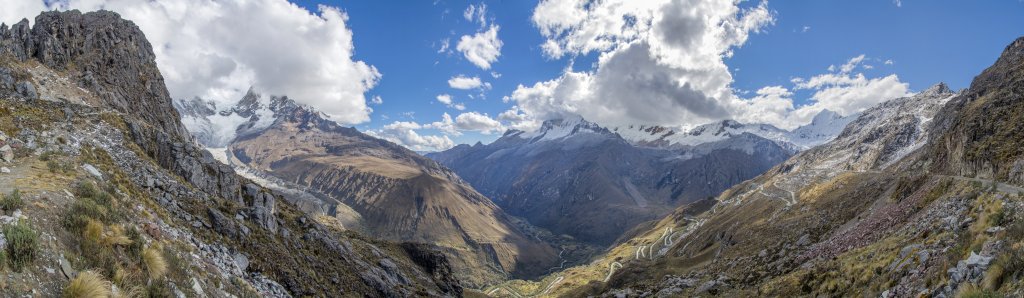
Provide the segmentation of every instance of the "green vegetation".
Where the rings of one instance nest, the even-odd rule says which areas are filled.
[[[3,198],[0,198],[0,207],[8,214],[23,207],[24,206],[24,202],[18,189],[14,189],[10,194],[4,195],[0,195]]]
[[[5,226],[3,230],[7,243],[5,248],[8,262],[12,269],[19,272],[27,265],[33,262],[36,258],[39,248],[39,242],[37,234],[27,222],[20,221],[14,224]]]
[[[107,225],[113,223],[121,218],[121,214],[115,206],[115,201],[113,195],[104,190],[97,189],[93,183],[86,181],[80,181],[74,188],[74,193],[78,198],[63,216],[62,221],[64,227],[70,231],[78,233],[88,225],[90,219],[96,220]]]

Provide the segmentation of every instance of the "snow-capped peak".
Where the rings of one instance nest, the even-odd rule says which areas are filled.
[[[243,97],[231,107],[218,110],[212,102],[197,98],[190,100],[175,100],[175,106],[182,115],[182,121],[190,132],[199,142],[208,147],[215,148],[223,147],[230,143],[240,132],[261,130],[270,126],[283,115],[287,115],[299,110],[307,111],[304,115],[314,116],[327,119],[326,115],[317,111],[311,107],[299,104],[285,96],[265,96],[257,91],[255,87],[251,87]]]
[[[609,134],[608,129],[602,127],[595,123],[586,120],[579,116],[571,116],[564,118],[544,121],[540,128],[535,131],[518,133],[517,136],[521,138],[537,141],[555,140],[575,135],[584,134]],[[514,134],[514,132],[508,132],[506,135]]]

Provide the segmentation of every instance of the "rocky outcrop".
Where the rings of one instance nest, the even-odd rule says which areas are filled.
[[[35,18],[35,24],[30,30],[28,21],[24,20],[8,28],[0,27],[0,54],[22,61],[32,59],[52,69],[67,72],[81,87],[94,93],[102,100],[102,105],[134,116],[157,127],[175,138],[182,138],[188,134],[180,122],[178,113],[174,110],[162,76],[157,68],[151,45],[137,26],[132,22],[122,19],[118,14],[107,11],[83,13],[74,10],[65,12],[45,12]]]
[[[936,133],[933,137],[928,154],[931,165],[935,170],[955,175],[971,177],[975,176],[1011,182],[1017,184],[1024,184],[1024,153],[1020,149],[1018,142],[1024,138],[1024,129],[1019,123],[1019,116],[1024,114],[1024,36],[1007,46],[995,63],[973,79],[969,89],[963,94],[953,99],[936,117],[934,124]]]

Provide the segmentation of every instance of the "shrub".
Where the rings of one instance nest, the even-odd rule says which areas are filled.
[[[15,224],[5,226],[3,230],[6,240],[6,251],[9,263],[15,271],[20,272],[24,266],[33,262],[37,256],[39,243],[37,234],[28,223],[23,222],[19,222]]]
[[[82,298],[105,297],[111,296],[110,283],[104,279],[100,274],[92,271],[85,271],[78,274],[78,276],[64,289],[63,297],[68,298]]]
[[[74,189],[78,198],[65,213],[62,218],[62,222],[65,228],[73,232],[81,232],[83,228],[87,225],[89,220],[97,220],[103,223],[108,224],[114,222],[119,215],[113,205],[114,201],[112,196],[107,192],[99,189],[90,182],[86,181],[82,181],[77,183]]]
[[[142,256],[143,261],[146,265],[146,269],[150,279],[154,280],[159,279],[167,273],[168,265],[160,248],[151,246],[143,251]]]
[[[4,210],[9,213],[15,210],[19,209],[24,206],[24,202],[21,197],[19,189],[14,189],[10,194],[6,195],[2,195],[2,198],[0,198],[0,207]]]
[[[97,191],[95,186],[91,182],[87,181],[79,181],[74,188],[74,192],[76,196],[83,197],[93,197]]]

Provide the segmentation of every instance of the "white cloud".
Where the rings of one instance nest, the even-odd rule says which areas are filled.
[[[477,89],[490,89],[491,87],[490,83],[484,82],[478,77],[470,77],[463,75],[459,75],[449,79],[448,83],[451,88],[464,90]]]
[[[228,106],[242,97],[249,86],[255,85],[269,94],[287,95],[301,103],[310,105],[330,115],[333,120],[348,124],[368,122],[370,110],[364,93],[376,85],[381,76],[375,67],[353,59],[352,31],[346,26],[348,15],[338,8],[320,5],[316,14],[284,0],[231,0],[219,1],[197,0],[160,1],[111,0],[72,0],[55,4],[61,9],[78,9],[84,11],[103,9],[115,11],[139,26],[153,46],[158,65],[173,97],[182,98],[197,96],[216,101],[219,106]],[[7,15],[9,5],[4,5],[3,18],[11,18]],[[18,3],[31,3],[31,1],[14,1]]]
[[[0,7],[4,7],[0,12],[0,23],[4,23],[8,25],[8,27],[19,22],[24,19],[28,19],[29,23],[34,25],[34,18],[42,12],[45,11],[52,10],[41,0],[37,1],[21,0],[14,0],[12,1],[7,0],[0,2]]]
[[[451,96],[448,94],[441,94],[437,96],[436,97],[437,101],[442,103],[446,105],[448,105],[452,104]]]
[[[485,134],[498,133],[502,132],[504,128],[501,123],[493,119],[486,114],[481,114],[477,112],[468,112],[458,115],[455,119],[455,127],[460,130],[465,131],[476,131]]]
[[[436,97],[437,101],[449,107],[460,111],[465,109],[465,105],[462,103],[456,103],[452,101],[452,96],[448,94],[441,94],[437,96]]]
[[[372,130],[366,131],[369,135],[387,140],[406,147],[412,150],[423,151],[441,151],[454,147],[454,142],[448,136],[442,135],[421,135],[416,131],[425,127],[415,122],[397,121],[384,126],[378,130]]]
[[[890,60],[887,60],[883,63],[886,65],[892,65],[894,64],[893,60],[889,59]]]
[[[487,4],[482,3],[477,5],[470,4],[463,13],[463,17],[468,21],[472,22],[476,22],[480,24],[481,28],[486,27],[487,23],[486,17],[487,9]]]
[[[499,26],[491,24],[488,30],[478,32],[472,35],[462,35],[455,48],[461,52],[467,60],[484,70],[490,69],[492,63],[496,62],[498,58],[501,54],[502,42],[498,37]]]
[[[443,132],[447,135],[458,136],[462,134],[456,129],[455,124],[451,116],[447,113],[443,113],[441,121],[434,122],[428,125],[427,128],[431,128],[439,130]]]
[[[372,96],[371,103],[378,105],[383,104],[383,100],[381,96],[377,95],[373,97]]]
[[[674,125],[697,124],[735,116],[730,108],[740,102],[731,90],[732,77],[723,59],[732,55],[732,49],[745,43],[749,35],[774,22],[774,18],[765,3],[741,10],[733,2],[710,0],[676,0],[644,1],[612,0],[599,2],[546,0],[537,5],[532,20],[546,40],[542,45],[546,55],[552,58],[600,52],[595,71],[566,70],[560,77],[528,86],[520,86],[509,97],[527,115],[542,120],[575,113],[596,122],[612,125],[637,123]]]
[[[893,75],[871,79],[855,71],[860,67],[868,70],[864,55],[855,56],[839,66],[830,66],[828,73],[806,79],[795,78],[792,87],[770,86],[759,89],[751,98],[731,87],[734,78],[724,61],[753,34],[774,23],[774,15],[765,2],[742,9],[735,2],[707,0],[669,0],[647,1],[611,0],[601,2],[544,0],[536,7],[532,20],[546,41],[540,44],[548,58],[557,58],[599,53],[593,70],[572,70],[570,66],[557,78],[528,85],[521,85],[503,100],[514,104],[516,108],[498,115],[508,126],[574,115],[607,125],[638,124],[655,124],[677,126],[691,126],[724,119],[764,123],[790,128],[806,123],[819,111],[826,108],[844,114],[857,112],[882,101],[908,94],[908,86]],[[814,90],[807,104],[795,106],[793,90]]]
[[[830,71],[807,78],[796,77],[791,80],[793,90],[809,90],[813,92],[807,104],[795,107],[792,100],[793,92],[781,86],[770,86],[758,90],[755,97],[744,101],[742,105],[736,107],[736,111],[742,111],[736,119],[745,122],[753,123],[757,122],[773,124],[782,128],[791,129],[808,122],[819,112],[826,109],[845,115],[856,113],[891,99],[912,95],[908,84],[900,81],[897,75],[893,74],[884,77],[868,78],[862,73],[852,73],[865,59],[864,54],[852,58],[840,67],[829,67]]]
[[[450,52],[449,47],[450,49],[450,38],[445,38],[440,42],[440,46],[438,49],[437,53],[441,54],[442,53],[446,53]]]
[[[517,106],[513,106],[512,108],[499,114],[496,120],[503,122],[508,128],[525,131],[532,131],[540,127],[542,123],[536,119],[522,112],[522,110]]]
[[[842,73],[848,73],[852,71],[859,64],[865,59],[865,54],[860,55],[852,58],[847,61],[847,63],[843,64],[840,69],[841,74]]]

